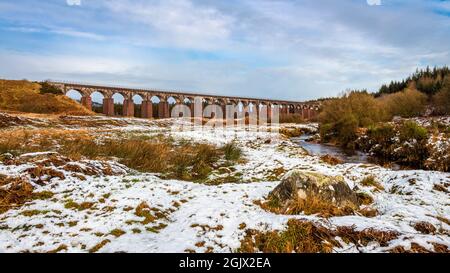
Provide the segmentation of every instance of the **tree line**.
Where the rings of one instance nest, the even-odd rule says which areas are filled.
[[[444,83],[444,79],[450,75],[450,70],[447,66],[441,67],[434,67],[432,70],[428,65],[426,69],[417,69],[416,72],[401,81],[392,81],[388,84],[383,84],[379,90],[375,95],[377,97],[387,94],[391,94],[403,91],[405,89],[409,86],[414,85],[418,91],[422,92],[429,96],[431,96],[435,94],[441,90]]]

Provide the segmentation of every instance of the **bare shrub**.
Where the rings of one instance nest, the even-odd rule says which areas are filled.
[[[413,117],[422,115],[425,111],[426,106],[428,98],[425,94],[419,91],[414,88],[410,87],[401,92],[396,93],[383,96],[379,99],[381,102],[384,108],[386,108],[391,117],[394,116],[409,117]]]
[[[347,148],[355,148],[354,141],[357,137],[358,128],[362,127],[366,127],[380,121],[386,120],[387,116],[380,104],[372,95],[367,93],[368,92],[353,91],[338,99],[334,99],[326,101],[323,104],[322,111],[319,116],[320,128],[320,134],[323,142],[336,142],[340,145]]]

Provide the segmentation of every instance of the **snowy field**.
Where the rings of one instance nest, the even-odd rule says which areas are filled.
[[[321,161],[319,157],[309,155],[294,143],[276,132],[258,131],[253,128],[210,128],[202,130],[188,127],[185,122],[172,120],[154,121],[145,121],[137,119],[112,119],[87,117],[82,119],[116,120],[116,124],[108,125],[108,130],[152,134],[164,133],[178,140],[190,140],[221,145],[235,140],[243,150],[245,161],[235,166],[231,172],[240,174],[241,182],[213,186],[176,180],[161,180],[155,174],[139,173],[115,162],[82,161],[73,163],[82,166],[93,166],[109,164],[117,175],[96,175],[86,176],[84,182],[71,172],[58,167],[53,167],[64,174],[64,179],[54,178],[46,185],[37,185],[25,170],[32,167],[33,163],[6,166],[0,162],[0,174],[11,176],[24,176],[32,182],[37,191],[50,191],[55,194],[51,199],[30,201],[20,208],[10,210],[0,215],[0,252],[45,252],[54,250],[65,252],[233,252],[238,248],[247,228],[262,230],[283,229],[289,218],[306,219],[320,223],[326,227],[353,226],[358,230],[369,228],[398,232],[402,234],[385,248],[375,243],[360,248],[348,244],[334,252],[383,252],[398,246],[408,249],[413,242],[429,250],[433,250],[433,242],[450,247],[449,224],[450,213],[448,192],[435,190],[435,185],[440,185],[448,189],[450,182],[450,173],[416,170],[396,171],[369,164],[343,164],[332,166]],[[326,175],[342,175],[351,188],[356,186],[373,197],[374,201],[370,206],[378,210],[379,215],[372,218],[357,215],[340,217],[325,218],[302,215],[291,216],[277,215],[265,211],[253,202],[262,199],[279,183],[283,174],[295,169],[316,171]],[[413,228],[414,223],[425,221],[434,225],[439,230],[434,234],[422,234]],[[383,191],[361,185],[360,181],[371,174],[385,187]],[[148,222],[136,212],[140,205],[147,211]],[[77,129],[83,125],[55,124],[58,128]],[[67,205],[70,200],[77,204],[86,203],[86,208],[79,208]],[[31,118],[35,122],[28,127],[40,126],[47,121]],[[183,125],[186,131],[170,130]],[[302,125],[314,130],[316,125]],[[85,129],[94,131],[99,129],[93,127]]]

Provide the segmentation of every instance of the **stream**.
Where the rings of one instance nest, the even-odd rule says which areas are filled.
[[[306,141],[313,136],[311,135],[303,135],[300,137],[291,138],[292,142],[299,144],[303,148],[310,154],[319,156],[330,155],[337,158],[341,159],[345,163],[349,163],[364,164],[368,163],[375,164],[383,166],[384,165],[382,161],[367,154],[359,151],[347,151],[341,148],[336,146],[318,143]],[[400,167],[395,164],[391,164],[390,169],[399,169]]]

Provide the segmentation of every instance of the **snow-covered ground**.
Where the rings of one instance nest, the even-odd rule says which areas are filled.
[[[17,252],[21,251],[42,252],[58,249],[64,252],[87,252],[97,246],[98,252],[174,252],[197,251],[231,252],[238,248],[246,228],[264,230],[283,229],[288,219],[295,218],[312,220],[330,228],[338,226],[355,226],[357,230],[369,228],[397,231],[402,234],[387,247],[381,247],[375,243],[358,249],[365,252],[381,252],[400,245],[408,249],[412,241],[432,251],[432,242],[450,247],[449,227],[450,210],[448,193],[434,189],[434,185],[438,184],[448,189],[450,182],[450,173],[414,170],[396,171],[369,164],[344,164],[332,166],[322,162],[318,156],[310,156],[301,148],[275,131],[257,130],[253,128],[207,128],[194,130],[181,120],[147,121],[135,119],[118,119],[118,124],[107,127],[113,131],[138,132],[144,134],[166,133],[178,140],[186,139],[220,145],[235,140],[243,150],[246,161],[235,166],[233,172],[240,174],[240,182],[213,186],[175,180],[161,180],[153,174],[139,173],[111,161],[113,168],[124,174],[112,176],[87,176],[84,182],[68,171],[59,170],[65,174],[65,179],[54,178],[45,186],[34,185],[38,191],[50,191],[55,194],[50,200],[36,200],[0,215],[0,252]],[[342,175],[351,188],[356,186],[374,197],[374,204],[369,205],[380,212],[377,217],[350,216],[325,218],[304,215],[292,216],[278,215],[262,210],[254,201],[265,197],[279,182],[283,173],[295,169],[316,171],[327,175]],[[33,164],[13,165],[7,166],[0,163],[0,174],[12,176],[26,176],[25,171]],[[420,221],[429,222],[441,231],[434,234],[424,235],[414,229],[413,225]],[[371,175],[375,176],[386,190],[380,191],[359,184],[363,178]],[[143,222],[144,218],[136,215],[136,208],[144,202],[153,217],[151,222]],[[70,202],[80,203],[87,202],[93,204],[87,209],[78,209],[66,205]],[[335,252],[355,252],[359,250],[351,245],[347,245]],[[170,128],[184,125],[185,131],[170,130]],[[59,125],[64,128],[77,129],[78,125]],[[88,117],[83,119],[103,119]],[[312,128],[316,125],[304,125]],[[93,165],[101,163],[92,161]]]

